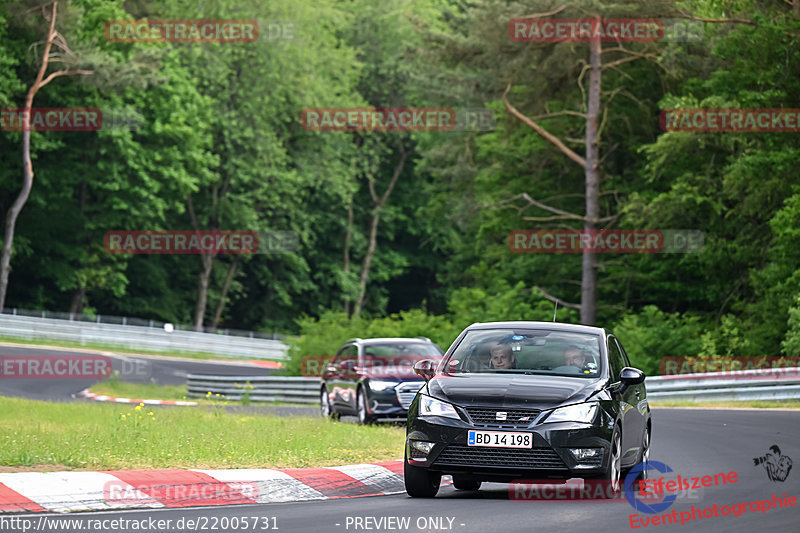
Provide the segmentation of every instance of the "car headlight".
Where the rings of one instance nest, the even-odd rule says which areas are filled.
[[[419,395],[419,416],[439,416],[452,418],[461,420],[453,405],[420,393]]]
[[[567,422],[590,423],[594,420],[598,407],[598,402],[585,403],[567,406],[556,409],[543,421],[547,423],[552,422]]]
[[[398,384],[398,382],[390,381],[374,380],[370,380],[369,385],[370,389],[374,391],[382,391],[393,388]]]

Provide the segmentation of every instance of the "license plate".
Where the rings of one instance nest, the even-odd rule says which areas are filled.
[[[468,433],[468,440],[467,444],[470,446],[517,448],[529,449],[533,447],[533,438],[532,433],[483,431],[470,430]]]

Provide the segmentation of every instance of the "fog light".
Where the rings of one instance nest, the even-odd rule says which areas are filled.
[[[579,466],[596,466],[602,464],[603,452],[603,448],[571,448],[570,450],[577,463],[583,463]]]
[[[433,448],[434,444],[435,443],[415,440],[411,440],[409,443],[411,453],[410,458],[414,460],[426,460],[427,456]]]

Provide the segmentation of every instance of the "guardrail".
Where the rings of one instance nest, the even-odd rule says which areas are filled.
[[[95,344],[137,350],[200,352],[259,359],[269,359],[286,360],[288,347],[279,341],[275,340],[223,335],[190,331],[171,331],[143,326],[108,324],[14,315],[0,314],[0,335],[31,340],[52,340],[74,342],[82,345]]]
[[[190,374],[187,381],[187,396],[195,398],[206,397],[208,393],[225,395],[227,399],[240,400],[246,396],[253,401],[282,401],[296,403],[318,404],[320,386],[321,382],[319,378],[268,376],[221,376]]]
[[[726,401],[779,400],[800,398],[800,368],[777,368],[766,370],[754,370],[646,377],[647,399],[657,400]],[[319,402],[320,379],[307,377],[247,376],[217,376],[193,374],[188,376],[188,396],[196,398],[205,397],[208,393],[225,395],[228,399],[239,400],[247,394],[252,401],[281,401],[315,404]]]
[[[800,399],[800,368],[769,368],[769,369],[670,375],[647,377],[645,381],[648,399],[656,400],[721,401],[743,401]]]

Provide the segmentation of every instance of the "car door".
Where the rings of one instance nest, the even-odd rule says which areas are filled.
[[[646,415],[648,407],[646,396],[646,387],[644,383],[632,385],[633,396],[636,400],[634,418],[636,422],[636,432],[633,434],[638,435],[637,441],[632,444],[638,448],[641,445],[643,433],[646,429]],[[620,349],[626,366],[634,368],[620,339],[616,337],[614,337]]]
[[[342,347],[337,354],[332,364],[331,372],[332,376],[331,380],[333,387],[334,403],[340,410],[343,409],[354,412],[355,406],[354,392],[352,385],[354,373],[353,369],[357,362],[357,345],[350,344]]]
[[[622,427],[622,463],[627,465],[632,457],[636,457],[641,440],[638,419],[636,391],[634,387],[626,387],[618,397],[621,415]],[[612,383],[620,383],[620,371],[627,365],[614,335],[607,335],[607,350]]]

